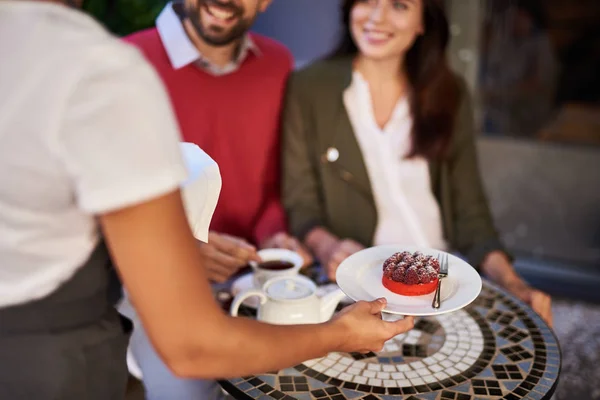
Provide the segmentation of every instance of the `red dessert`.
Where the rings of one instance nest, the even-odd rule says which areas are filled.
[[[383,272],[382,283],[386,288],[397,294],[408,296],[417,296],[431,293],[436,289],[438,281],[439,265],[438,260],[433,257],[416,252],[412,254],[408,252],[396,253],[383,262]]]

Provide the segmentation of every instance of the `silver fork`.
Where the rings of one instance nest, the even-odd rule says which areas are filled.
[[[438,256],[438,260],[440,264],[440,270],[438,274],[438,282],[432,305],[433,308],[438,309],[440,306],[441,302],[440,298],[441,294],[441,287],[442,279],[448,277],[448,258],[446,254],[442,254]]]

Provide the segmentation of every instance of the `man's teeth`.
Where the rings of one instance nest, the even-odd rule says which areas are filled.
[[[389,35],[385,33],[377,32],[366,32],[369,37],[376,40],[383,40],[389,38]]]
[[[234,13],[230,11],[225,11],[219,8],[210,6],[209,5],[208,9],[211,15],[212,15],[217,18],[224,20],[226,20],[232,17],[233,17]]]

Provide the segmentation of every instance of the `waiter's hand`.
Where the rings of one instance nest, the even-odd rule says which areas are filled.
[[[254,261],[261,262],[256,252],[256,248],[243,239],[233,236],[221,233],[209,231],[208,243],[201,243],[200,248],[204,266],[210,280],[217,283],[221,283],[225,282],[238,271],[243,267],[247,265],[249,261]]]
[[[303,261],[303,268],[311,265],[314,261],[313,257],[306,247],[301,244],[299,240],[291,236],[284,232],[279,232],[261,242],[261,248],[280,248],[289,250],[293,251],[297,253],[302,257]]]

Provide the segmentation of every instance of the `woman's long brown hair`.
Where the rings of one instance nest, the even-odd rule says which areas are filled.
[[[444,157],[453,132],[455,120],[460,100],[460,90],[457,78],[451,70],[448,64],[446,53],[450,35],[448,22],[442,0],[423,0],[423,6],[424,34],[418,37],[406,54],[404,67],[410,84],[410,106],[413,119],[413,128],[412,132],[413,144],[409,157],[420,155],[430,159],[439,159]],[[352,38],[350,31],[350,14],[353,7],[358,0],[344,0],[342,8],[344,29],[344,36],[335,54],[337,56],[343,56],[354,55],[358,53],[358,49]]]

